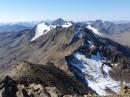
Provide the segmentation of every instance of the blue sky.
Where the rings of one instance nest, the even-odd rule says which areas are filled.
[[[130,0],[0,0],[0,22],[12,22],[23,21],[48,20],[48,19],[50,20],[58,18],[60,18],[60,17],[68,20],[81,21],[93,20],[97,19],[110,20],[130,20]]]

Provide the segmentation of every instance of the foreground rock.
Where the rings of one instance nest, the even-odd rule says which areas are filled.
[[[1,93],[2,97],[64,97],[62,96],[67,97],[64,95],[77,95],[77,97],[86,95],[87,94],[90,92],[92,92],[88,87],[73,77],[67,74],[60,69],[56,67],[51,63],[48,63],[48,65],[37,65],[25,62],[15,66],[9,74],[12,77],[6,76],[1,82]]]

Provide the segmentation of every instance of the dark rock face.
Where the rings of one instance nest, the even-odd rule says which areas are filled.
[[[119,63],[120,65],[120,70],[122,70],[118,72],[123,72],[121,71],[129,69],[129,59],[128,59],[130,56],[130,50],[127,48],[113,41],[106,38],[100,37],[94,34],[93,33],[93,32],[89,30],[84,27],[81,27],[86,29],[81,29],[84,31],[83,34],[84,44],[77,50],[75,51],[78,51],[84,54],[89,57],[89,56],[93,54],[97,54],[99,52],[102,56],[107,58],[105,63],[109,63],[107,61],[111,60],[111,61],[110,65],[111,64]],[[90,48],[89,45],[88,40],[89,41],[96,47]],[[81,31],[80,31],[81,33],[83,32]]]
[[[7,75],[2,83],[1,81],[2,85],[1,89],[4,88],[3,92],[2,93],[2,97],[16,97],[16,93],[18,90],[17,86],[16,81],[15,81],[10,77],[8,76]]]
[[[52,23],[52,25],[59,26],[63,25],[67,22],[65,21],[61,18],[58,19]]]
[[[24,89],[22,89],[22,91],[23,97],[32,97],[34,96],[29,96],[26,90]]]

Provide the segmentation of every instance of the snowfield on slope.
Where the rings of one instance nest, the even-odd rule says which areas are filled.
[[[82,75],[82,77],[80,73],[81,78],[83,78],[86,82],[90,88],[91,88],[95,91],[96,91],[97,94],[105,96],[103,95],[109,95],[109,93],[105,90],[108,89],[109,89],[116,93],[119,93],[121,86],[120,87],[120,83],[121,82],[117,81],[114,80],[110,77],[109,72],[111,69],[109,66],[105,65],[103,67],[104,74],[101,69],[102,63],[101,57],[99,53],[96,54],[98,55],[92,55],[91,58],[86,58],[85,55],[82,54],[78,52],[77,52],[73,54],[74,57],[71,62],[72,67],[73,67],[79,70]],[[78,72],[77,73],[78,75]]]
[[[96,35],[102,36],[103,34],[98,31],[99,30],[93,27],[89,24],[88,26],[87,24],[87,27],[88,29],[93,31]]]
[[[35,33],[35,36],[30,40],[33,41],[39,37],[45,34],[51,30],[52,28],[56,28],[54,26],[50,26],[44,23],[40,23],[42,24],[37,25]]]

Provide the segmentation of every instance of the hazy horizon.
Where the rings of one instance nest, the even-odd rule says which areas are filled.
[[[58,18],[62,18],[66,20],[79,21],[100,20],[117,21],[130,21],[130,11],[129,13],[130,5],[129,7],[130,1],[128,0],[123,1],[115,0],[92,0],[54,0],[56,1],[48,0],[7,0],[2,0],[0,3],[1,8],[0,9],[1,14],[0,17],[0,23],[20,22],[33,21],[39,21],[50,20],[54,20]]]

